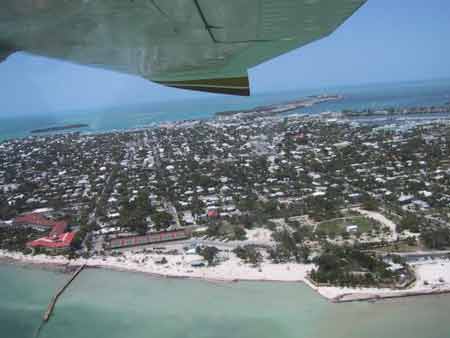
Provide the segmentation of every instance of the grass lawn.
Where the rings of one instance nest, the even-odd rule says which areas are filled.
[[[324,232],[328,234],[333,233],[337,235],[342,233],[346,231],[346,227],[350,225],[357,225],[359,233],[366,233],[376,229],[382,228],[381,227],[380,223],[373,219],[362,216],[358,216],[356,217],[350,217],[343,219],[324,221],[318,224],[317,230]]]

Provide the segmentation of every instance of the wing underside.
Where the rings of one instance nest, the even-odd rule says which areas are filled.
[[[366,1],[362,0],[141,0],[3,0],[0,9],[0,60],[16,50],[21,50],[36,54],[138,75],[159,83],[180,88],[241,95],[249,95],[248,68],[328,35],[357,10]]]

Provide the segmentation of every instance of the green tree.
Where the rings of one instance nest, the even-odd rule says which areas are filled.
[[[422,224],[423,220],[414,214],[412,213],[407,213],[401,220],[399,224],[396,226],[398,227],[397,231],[400,232],[406,230],[408,230],[412,232],[420,232],[420,228]]]
[[[219,249],[213,246],[208,246],[201,248],[202,247],[197,247],[197,253],[201,256],[207,261],[209,266],[211,266],[215,264],[215,262]]]
[[[232,251],[242,260],[255,266],[262,262],[262,257],[261,253],[253,246],[247,245],[243,247],[239,246]]]
[[[375,199],[369,195],[364,195],[362,202],[362,208],[369,211],[378,211],[379,209],[379,202]]]
[[[173,217],[170,213],[163,211],[155,211],[151,216],[152,219],[157,229],[158,230],[165,229],[169,227],[173,221]]]
[[[440,250],[441,249],[445,249],[450,247],[450,229],[446,228],[440,228],[434,229],[430,229],[424,230],[421,234],[421,239],[427,248]]]

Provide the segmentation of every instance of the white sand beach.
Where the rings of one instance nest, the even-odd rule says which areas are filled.
[[[177,255],[127,252],[118,257],[108,256],[95,256],[91,258],[70,260],[62,256],[33,255],[25,255],[21,253],[0,250],[0,259],[11,260],[26,264],[73,266],[84,264],[89,267],[106,268],[121,271],[129,271],[140,272],[162,277],[197,278],[212,281],[230,282],[235,281],[268,281],[291,282],[303,282],[324,297],[332,301],[341,302],[412,296],[427,294],[450,292],[450,260],[437,259],[419,262],[412,264],[416,272],[417,281],[409,288],[400,290],[388,289],[366,288],[319,287],[310,282],[307,277],[308,273],[314,266],[310,264],[298,264],[294,263],[278,264],[263,262],[258,268],[244,263],[232,253],[227,254],[227,259],[216,266],[210,267],[192,267],[190,263],[200,260],[200,256],[183,254]],[[168,261],[164,264],[158,264],[163,257]]]
[[[248,280],[275,281],[303,281],[305,277],[312,267],[312,265],[290,263],[286,264],[275,264],[264,262],[257,268],[243,262],[237,257],[233,253],[229,253],[227,259],[216,266],[208,267],[192,267],[191,263],[202,259],[202,257],[195,255],[178,255],[126,252],[121,256],[116,257],[108,256],[97,256],[87,259],[81,259],[69,260],[63,256],[31,255],[25,255],[21,253],[11,252],[0,250],[0,258],[16,260],[25,263],[35,264],[76,265],[85,264],[90,267],[98,267],[109,268],[119,270],[135,271],[169,277],[176,277],[199,278],[210,280],[225,281]],[[163,256],[168,262],[164,264],[158,264]]]

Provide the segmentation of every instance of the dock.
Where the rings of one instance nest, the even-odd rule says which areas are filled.
[[[69,280],[61,287],[53,297],[51,300],[43,317],[43,321],[46,322],[49,320],[53,312],[55,306],[59,298],[67,288],[75,279],[85,267],[86,265],[84,264],[77,268],[77,269],[73,274]]]

